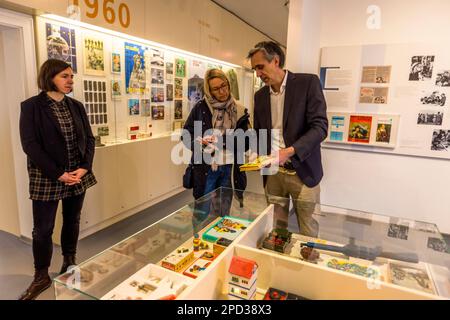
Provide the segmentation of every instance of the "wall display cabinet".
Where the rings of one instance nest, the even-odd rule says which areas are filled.
[[[60,59],[70,64],[75,74],[75,85],[71,96],[84,103],[93,132],[97,137],[97,147],[101,147],[164,135],[179,127],[180,121],[185,121],[194,105],[203,97],[203,80],[205,72],[211,68],[219,68],[229,75],[231,87],[236,98],[248,101],[249,98],[239,94],[239,91],[247,92],[244,88],[244,70],[239,66],[205,57],[160,44],[113,32],[85,24],[79,25],[39,16],[36,20],[38,56],[38,65],[50,58]]]
[[[99,299],[104,300],[141,299],[227,299],[229,291],[230,265],[234,255],[257,266],[255,299],[271,298],[308,299],[450,299],[450,257],[447,247],[435,225],[422,222],[401,219],[329,206],[317,203],[307,203],[319,227],[318,237],[310,237],[284,230],[274,228],[273,217],[279,208],[275,205],[267,203],[264,195],[248,192],[244,192],[243,207],[231,189],[220,188],[128,238],[54,279],[57,299]]]

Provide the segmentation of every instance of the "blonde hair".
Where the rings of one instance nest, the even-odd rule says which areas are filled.
[[[229,82],[228,78],[222,70],[218,69],[210,69],[206,71],[204,78],[204,93],[208,99],[212,99],[211,90],[209,84],[209,80],[216,78],[219,78],[228,84],[228,88],[231,89],[230,84],[230,80]],[[231,96],[231,91],[229,90],[230,94]]]

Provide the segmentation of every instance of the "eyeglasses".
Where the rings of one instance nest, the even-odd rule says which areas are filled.
[[[217,92],[223,89],[227,89],[228,91],[228,84],[225,83],[223,84],[219,87],[215,88],[211,88],[211,92]]]

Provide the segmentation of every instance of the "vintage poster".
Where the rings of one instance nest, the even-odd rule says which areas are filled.
[[[197,75],[195,75],[195,76],[189,79],[188,82],[188,91],[189,109],[190,111],[194,107],[196,103],[202,99],[204,94],[203,85],[204,87],[204,80]]]
[[[151,103],[150,99],[141,99],[140,110],[141,108],[141,116],[148,117],[152,116],[151,115]]]
[[[165,67],[164,66],[164,52],[156,49],[150,49],[150,57],[151,61],[150,62],[151,66],[161,68]]]
[[[393,119],[389,118],[378,118],[377,122],[376,141],[376,142],[389,144],[391,139],[391,133],[393,121]]]
[[[359,101],[360,103],[381,104],[387,104],[388,92],[389,88],[387,87],[361,87],[360,92],[360,96]]]
[[[70,64],[74,73],[77,73],[76,47],[75,34],[75,30],[66,27],[60,26],[54,24],[46,23],[46,35],[47,53],[48,59],[56,59],[61,60]]]
[[[151,91],[151,101],[154,102],[164,102],[164,88],[152,88]]]
[[[144,58],[145,50],[139,45],[131,43],[125,43],[125,72],[126,88],[126,92],[130,94],[143,94],[147,92],[146,85],[145,63]]]
[[[151,83],[154,84],[159,85],[163,85],[164,83],[164,73],[163,69],[161,69],[151,68]]]
[[[382,83],[382,84],[391,82],[390,81],[391,71],[391,66],[364,66],[363,69],[361,82],[364,83]]]
[[[167,84],[166,87],[166,101],[173,101],[174,95],[174,91],[173,84]]]
[[[174,74],[173,70],[174,66],[173,62],[166,62],[166,80],[171,81],[173,80],[173,74]]]
[[[182,100],[176,100],[175,103],[174,119],[176,120],[180,120],[183,119],[183,115],[182,111],[183,109],[183,105]]]
[[[111,73],[116,74],[120,74],[121,72],[121,57],[120,53],[113,53],[115,52],[111,53]]]
[[[122,94],[122,89],[121,91],[122,85],[122,81],[120,80],[111,80],[111,98],[115,100],[117,100],[121,98]]]
[[[226,74],[230,82],[230,91],[233,96],[236,100],[239,100],[240,98],[239,90],[239,86],[237,74],[235,70],[234,69],[230,69]]]
[[[152,120],[164,120],[164,105],[153,105],[152,108]]]
[[[84,52],[83,51],[84,59],[84,73],[88,75],[103,76],[105,71],[104,64],[104,45],[102,40],[90,37],[86,37],[84,40],[84,48],[83,46]]]
[[[369,143],[372,121],[372,116],[362,116],[350,115],[350,120],[348,138],[349,143],[350,142]]]
[[[205,64],[204,62],[197,60],[191,60],[190,65],[189,71],[190,77],[188,80],[188,89],[189,111],[195,106],[195,104],[203,98],[204,92],[203,88],[204,82],[204,75],[206,71]]]
[[[175,78],[175,99],[182,99],[183,97],[183,80],[179,78]]]
[[[337,116],[332,116],[331,120],[330,137],[330,141],[339,142],[344,142],[344,138],[345,116],[341,115],[335,115]]]
[[[140,113],[140,106],[139,99],[128,99],[128,109],[129,113],[127,113],[131,116],[135,115],[139,115]]]
[[[409,77],[409,81],[426,81],[431,80],[433,71],[435,56],[413,56],[411,59],[411,63]]]
[[[186,75],[186,60],[180,58],[176,58],[178,59],[175,59],[175,69],[176,67],[175,73],[176,77],[184,78]]]

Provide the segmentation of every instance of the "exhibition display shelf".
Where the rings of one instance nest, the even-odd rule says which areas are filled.
[[[57,299],[133,300],[150,299],[226,299],[230,298],[269,299],[448,299],[450,295],[449,269],[450,259],[445,243],[435,225],[423,222],[407,220],[319,204],[293,201],[292,206],[301,208],[311,215],[318,230],[317,234],[302,235],[274,225],[279,221],[282,203],[289,204],[289,199],[280,198],[268,204],[265,195],[220,188],[213,192],[183,207],[172,214],[75,267],[54,280]],[[245,277],[236,277],[236,270],[253,270]],[[242,280],[247,286],[238,286],[233,281]],[[289,226],[293,231],[296,226]]]

